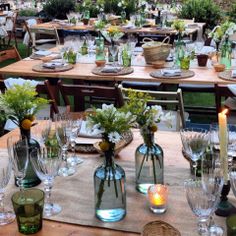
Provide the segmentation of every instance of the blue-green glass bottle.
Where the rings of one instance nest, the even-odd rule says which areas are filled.
[[[150,131],[151,130],[145,129],[146,130],[141,129],[141,134],[143,137],[144,143],[139,146],[136,150],[135,155],[135,162],[136,184],[136,189],[140,192],[146,194],[149,187],[154,184],[163,184],[164,182],[164,171],[163,152],[162,148],[157,144],[154,141],[154,132]]]
[[[104,163],[95,170],[94,177],[95,209],[95,213],[96,217],[102,221],[107,222],[115,222],[120,220],[124,218],[126,214],[126,182],[125,173],[122,167],[114,163],[114,148],[104,152],[105,153]]]

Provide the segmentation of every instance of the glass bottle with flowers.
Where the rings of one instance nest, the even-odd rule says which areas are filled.
[[[146,194],[148,189],[150,185],[157,184],[163,184],[164,180],[164,173],[163,150],[159,145],[155,143],[154,134],[158,129],[157,124],[162,121],[163,122],[170,126],[173,119],[170,113],[164,114],[161,107],[157,105],[147,106],[148,101],[152,100],[152,97],[146,93],[130,90],[128,93],[128,97],[129,99],[122,109],[125,111],[130,111],[136,119],[136,121],[140,129],[140,132],[143,138],[144,143],[139,146],[136,150],[135,155],[135,163],[136,185],[136,189],[140,192]]]
[[[132,121],[132,117],[131,113],[127,113],[121,112],[112,105],[107,105],[103,104],[101,109],[95,109],[93,114],[90,114],[88,118],[88,125],[92,127],[92,126],[99,130],[102,136],[102,140],[99,145],[104,154],[104,163],[95,170],[94,177],[95,203],[95,214],[97,218],[105,222],[113,222],[118,221],[125,217],[126,213],[126,186],[125,173],[122,167],[118,165],[114,162],[114,155],[116,143],[117,143],[121,140],[122,134],[130,128],[130,122]]]
[[[119,1],[117,6],[121,9],[120,16],[121,14],[121,20],[123,24],[126,22],[126,16],[127,18],[126,13],[126,8],[128,3],[127,0],[122,0],[120,1]]]
[[[179,67],[180,65],[180,61],[184,56],[184,42],[182,41],[182,37],[184,33],[185,29],[185,24],[183,20],[180,20],[178,19],[174,21],[171,27],[176,30],[177,38],[177,40],[175,42],[175,65]]]
[[[34,125],[35,115],[44,105],[48,103],[48,100],[43,98],[37,97],[37,93],[35,87],[28,82],[26,82],[22,85],[14,85],[10,88],[5,91],[5,93],[0,94],[0,109],[4,111],[8,119],[12,120],[20,129],[22,139],[27,139],[29,148],[29,154],[34,149],[39,147],[39,143],[35,140],[31,138],[31,127]],[[26,177],[22,180],[23,187],[32,187],[37,185],[41,182],[34,171],[30,162],[29,162],[26,173]]]

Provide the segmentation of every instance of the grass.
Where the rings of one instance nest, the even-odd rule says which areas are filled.
[[[184,103],[187,107],[187,105],[205,106],[209,106],[214,107],[215,105],[214,95],[210,93],[194,93],[196,92],[191,93],[187,92],[189,93],[184,94]],[[191,122],[198,123],[208,123],[216,122],[217,118],[216,115],[194,114],[190,114],[190,118]],[[28,57],[27,56],[27,46],[22,43],[20,40],[18,43],[18,50],[22,58]],[[1,67],[5,66],[14,62],[15,61],[10,60],[9,61],[1,63],[0,62],[0,67]],[[68,80],[68,82],[70,82],[71,83],[72,82]]]

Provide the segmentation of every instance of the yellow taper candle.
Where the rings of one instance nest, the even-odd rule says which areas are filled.
[[[224,109],[221,113],[218,114],[219,126],[219,132],[220,150],[220,157],[223,168],[223,172],[225,184],[228,180],[228,156],[227,152],[228,140],[227,121],[227,117],[226,114],[228,111],[228,109]]]

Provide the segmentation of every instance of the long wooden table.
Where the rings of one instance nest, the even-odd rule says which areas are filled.
[[[218,77],[218,73],[215,72],[213,68],[210,69],[206,67],[200,68],[201,67],[190,68],[190,70],[194,71],[195,75],[192,77],[184,79],[179,79],[176,77],[169,79],[164,78],[160,79],[154,78],[149,75],[155,69],[150,66],[133,66],[134,72],[128,75],[114,76],[109,75],[103,76],[99,76],[92,73],[92,69],[97,66],[94,64],[81,64],[79,63],[75,64],[73,69],[63,72],[36,72],[32,70],[32,67],[43,62],[39,60],[21,60],[0,69],[0,74],[3,76],[26,77],[30,77],[39,78],[39,77],[46,78],[52,78],[63,79],[65,78],[75,80],[87,80],[110,81],[118,82],[121,81],[128,81],[151,82],[160,82],[170,84],[178,84],[182,83],[193,84],[201,84],[216,85],[220,84],[225,85],[231,83],[235,83],[236,81],[230,81],[223,80]]]
[[[43,229],[35,235],[40,236],[93,236],[120,236],[124,235],[131,236],[138,235],[133,233],[124,232],[95,227],[87,227],[79,225],[75,225],[57,222],[55,221],[44,220]],[[180,137],[179,133],[175,132],[162,131],[158,131],[156,136],[156,140],[159,145],[163,148],[164,154],[164,159],[165,165],[171,166],[171,168],[179,168],[183,171],[181,173],[185,174],[189,172],[189,164],[186,160],[182,155],[182,146]],[[181,202],[183,203],[181,210],[182,214],[187,214],[191,223],[187,224],[192,236],[197,235],[196,228],[197,220],[194,216],[190,209],[183,192]],[[134,140],[126,147],[120,152],[120,158],[127,161],[130,159],[130,155],[134,155],[134,151],[138,145],[143,142],[137,130],[134,134]],[[0,236],[19,236],[23,234],[18,233],[16,222],[15,222],[6,226],[0,226]],[[15,130],[10,133],[0,138],[0,148],[6,148],[6,142],[8,137],[16,134],[20,131]],[[225,218],[215,217],[216,222],[221,225],[225,227]],[[169,211],[179,208],[177,204],[169,205]],[[235,202],[235,198],[231,196],[230,199]],[[177,227],[181,232],[181,225],[178,225]],[[182,235],[184,236],[191,235],[186,233]],[[180,178],[177,175],[176,178]],[[158,219],[158,216],[155,218]]]
[[[89,31],[95,31],[94,25],[70,25],[60,24],[59,22],[55,22],[51,21],[53,22],[42,23],[31,26],[31,30],[35,32],[39,30],[48,29],[54,27],[58,30],[75,30],[80,31],[78,30],[84,31],[82,30]],[[120,27],[120,30],[125,33],[134,33],[138,34],[142,33],[147,34],[169,35],[173,35],[176,34],[176,30],[169,28],[158,28],[154,26],[150,27],[146,27],[136,28],[129,29],[129,28]],[[198,27],[202,27],[206,24],[204,23],[193,23],[196,25],[193,27],[186,28],[186,34],[191,35],[195,33],[198,29]]]

